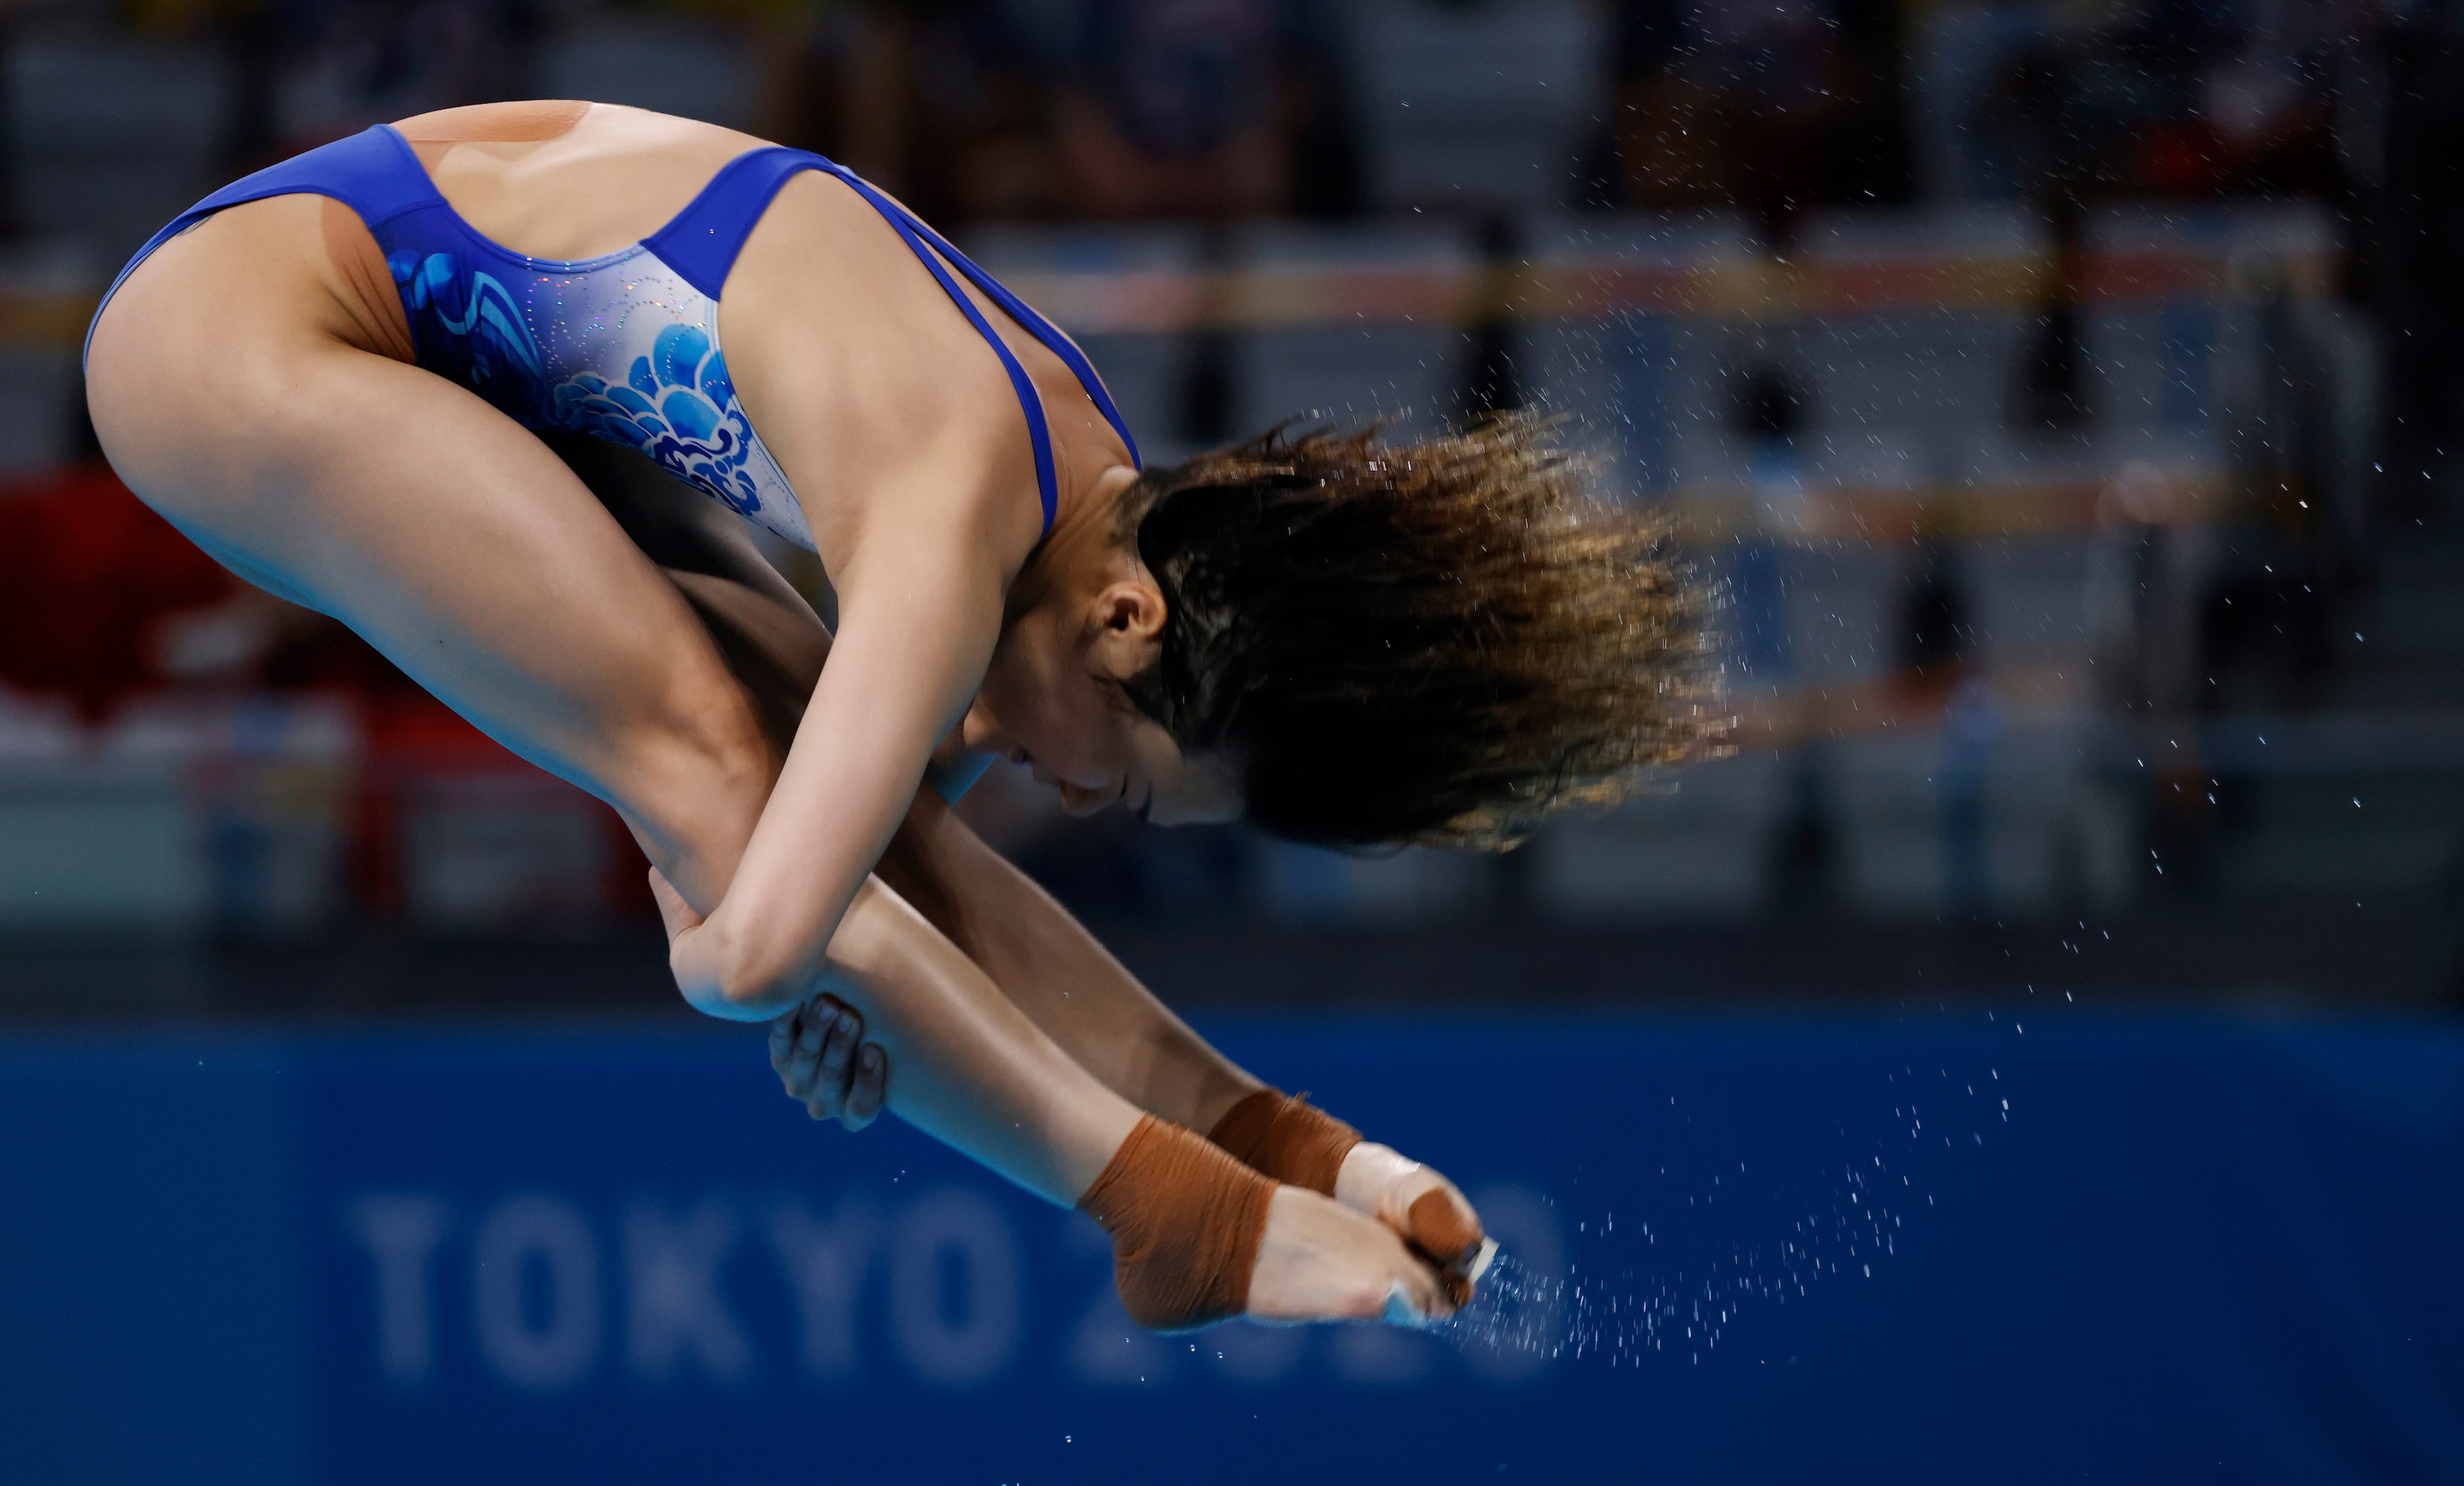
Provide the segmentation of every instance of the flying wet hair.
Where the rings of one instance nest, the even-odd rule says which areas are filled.
[[[1568,804],[1615,802],[1655,767],[1688,762],[1720,744],[1720,674],[1708,640],[1709,591],[1673,552],[1664,523],[1593,495],[1591,462],[1565,448],[1549,419],[1509,413],[1420,444],[1385,445],[1375,430],[1277,430],[1143,475],[1123,500],[1120,531],[1158,584],[1168,608],[1158,661],[1123,689],[1188,753],[1222,752],[1243,775],[1248,819],[1278,837],[1344,849],[1427,843],[1507,847]]]

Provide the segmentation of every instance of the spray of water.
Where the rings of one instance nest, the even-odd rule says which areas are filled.
[[[1474,1358],[1582,1361],[1617,1367],[1671,1360],[1697,1366],[1715,1356],[1744,1317],[1812,1299],[1825,1282],[1869,1278],[1895,1257],[1909,1229],[1937,1208],[1927,1156],[1984,1147],[1986,1125],[2008,1124],[2011,1104],[1999,1068],[1901,1070],[1886,1075],[1892,1125],[1853,1158],[1793,1187],[1789,1227],[1734,1239],[1710,1261],[1666,1271],[1616,1261],[1657,1247],[1649,1222],[1628,1218],[1620,1239],[1616,1217],[1577,1224],[1595,1257],[1543,1269],[1510,1248],[1500,1251],[1473,1301],[1443,1326],[1446,1338]],[[1728,1177],[1723,1175],[1686,1203],[1715,1206]]]

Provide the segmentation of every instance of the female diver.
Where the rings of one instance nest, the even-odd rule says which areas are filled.
[[[1326,435],[1253,444],[1142,473],[1129,432],[1077,348],[895,203],[838,165],[716,127],[613,106],[546,101],[456,109],[374,129],[241,180],[173,221],[121,273],[88,337],[89,404],[111,462],[144,500],[241,577],[342,622],[505,746],[613,804],[649,855],[683,995],[714,1016],[774,1020],[773,1058],[791,1093],[854,1125],[885,1106],[1047,1199],[1086,1210],[1111,1233],[1123,1302],[1142,1324],[1446,1315],[1468,1295],[1483,1231],[1451,1183],[1233,1066],[1159,1004],[1057,907],[966,831],[943,804],[986,756],[1024,762],[1078,813],[1122,802],[1156,823],[1232,819],[1328,845],[1508,841],[1553,807],[1694,751],[1707,731],[1699,602],[1639,525],[1582,499],[1578,470],[1530,423],[1502,422],[1411,449]],[[834,635],[759,561],[739,516],[817,551],[839,600]]]

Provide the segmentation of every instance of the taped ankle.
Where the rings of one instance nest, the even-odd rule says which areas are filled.
[[[1241,1162],[1275,1180],[1332,1197],[1344,1159],[1363,1137],[1351,1125],[1305,1103],[1306,1096],[1292,1097],[1271,1088],[1263,1088],[1240,1101],[1218,1121],[1208,1138]]]
[[[1076,1204],[1113,1237],[1116,1289],[1131,1319],[1148,1329],[1170,1331],[1196,1329],[1239,1316],[1246,1311],[1248,1290],[1275,1184],[1188,1129],[1146,1115]]]

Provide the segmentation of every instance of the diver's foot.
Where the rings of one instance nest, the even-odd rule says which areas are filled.
[[[1397,1231],[1316,1193],[1289,1186],[1276,1187],[1248,1287],[1246,1316],[1253,1321],[1288,1323],[1323,1321],[1382,1320],[1416,1326],[1450,1316],[1458,1305],[1436,1270],[1407,1248]]]
[[[1454,1305],[1465,1303],[1494,1250],[1475,1211],[1455,1186],[1440,1173],[1382,1145],[1364,1141],[1348,1151],[1335,1182],[1335,1196],[1344,1206],[1377,1219],[1435,1267],[1446,1280]]]

